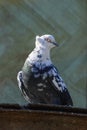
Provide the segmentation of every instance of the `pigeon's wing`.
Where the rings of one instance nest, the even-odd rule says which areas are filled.
[[[56,67],[53,66],[51,70],[48,72],[49,77],[48,81],[49,79],[49,82],[51,82],[55,89],[61,92],[65,91],[67,87],[66,86],[66,85],[63,80],[59,74],[58,69],[57,71]]]
[[[22,71],[19,71],[17,75],[18,86],[25,99],[30,103],[31,103],[30,99],[25,88],[25,86],[23,82]]]
[[[50,70],[52,71],[47,73],[49,73],[48,83],[49,82],[52,87],[54,87],[55,90],[58,91],[59,96],[60,95],[63,105],[71,105],[72,107],[73,103],[71,97],[69,93],[66,85],[63,80],[59,74],[57,69],[55,68],[57,67],[54,67]]]
[[[23,86],[22,77],[22,71],[19,71],[17,75],[17,79],[19,88],[21,91],[21,86]]]

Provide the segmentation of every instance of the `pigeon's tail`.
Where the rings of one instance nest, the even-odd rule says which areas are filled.
[[[72,106],[73,106],[73,102],[71,97],[68,91],[68,89],[66,89],[66,90],[62,92],[61,97],[61,98],[63,105]]]

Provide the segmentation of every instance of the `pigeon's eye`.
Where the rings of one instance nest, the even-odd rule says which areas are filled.
[[[49,38],[45,38],[46,41],[51,43],[52,42]]]

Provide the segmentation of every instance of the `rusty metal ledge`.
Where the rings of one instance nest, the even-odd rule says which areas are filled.
[[[87,116],[87,109],[83,108],[68,107],[66,106],[50,105],[42,104],[31,104],[23,106],[21,106],[17,104],[0,104],[0,112],[3,111],[21,111],[25,112],[23,111],[29,112],[27,111],[38,112],[46,112],[50,113],[51,112],[52,113],[68,115],[81,116]]]
[[[27,106],[20,106],[16,104],[14,105],[5,104],[1,104],[0,107],[0,130],[59,130],[57,129],[66,130],[87,130],[87,109],[74,108],[70,107],[62,106],[56,106],[40,104],[30,104]]]

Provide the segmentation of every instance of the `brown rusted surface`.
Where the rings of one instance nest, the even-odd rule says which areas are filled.
[[[87,130],[87,111],[86,109],[70,108],[58,106],[36,105],[31,105],[27,107],[23,108],[22,108],[19,106],[7,106],[7,107],[2,105],[1,107],[0,105],[0,130]]]

